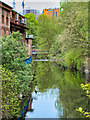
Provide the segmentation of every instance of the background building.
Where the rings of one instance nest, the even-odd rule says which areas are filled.
[[[37,18],[40,13],[40,11],[39,10],[31,9],[30,7],[26,9],[25,8],[24,14],[28,13],[32,13],[36,16],[36,20]]]
[[[46,15],[51,18],[56,17],[54,18],[59,18],[60,9],[58,8],[53,8],[55,9],[50,8],[48,9],[43,9],[43,14]]]

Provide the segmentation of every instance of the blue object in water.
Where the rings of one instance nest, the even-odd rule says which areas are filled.
[[[23,62],[28,63],[26,64],[30,64],[32,61],[31,55],[29,58],[24,60]]]

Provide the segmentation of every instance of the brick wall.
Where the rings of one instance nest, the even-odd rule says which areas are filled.
[[[1,33],[0,31],[0,36],[9,35],[10,33],[10,11],[6,11],[8,10],[2,8],[1,6],[0,8],[0,29]],[[7,25],[7,23],[8,23],[8,24]]]

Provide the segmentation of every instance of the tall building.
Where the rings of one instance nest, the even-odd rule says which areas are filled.
[[[54,9],[50,8],[49,9],[45,8],[47,9],[43,9],[43,14],[48,16],[48,17],[52,18],[56,17],[54,18],[59,18],[60,9],[58,8],[52,8]]]
[[[24,11],[25,14],[29,13],[33,13],[36,17],[37,20],[37,18],[40,13],[40,11],[38,10],[33,9],[29,8],[25,9],[25,13]]]

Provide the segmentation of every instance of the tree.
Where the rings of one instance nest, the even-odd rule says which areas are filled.
[[[59,21],[60,33],[57,38],[57,39],[52,46],[50,50],[50,56],[52,57],[56,57],[57,59],[61,59],[65,60],[65,61],[61,63],[65,65],[63,66],[72,67],[79,69],[83,68],[84,66],[85,57],[88,56],[88,47],[89,43],[88,38],[88,3],[83,3],[76,2],[78,3],[68,2],[67,4],[63,4],[62,9],[63,7],[63,11],[61,13],[61,17]]]
[[[4,36],[2,39],[2,62],[3,68],[4,66],[6,70],[7,69],[14,73],[17,77],[17,81],[19,85],[18,91],[20,94],[20,92],[24,94],[24,95],[28,95],[28,94],[31,90],[31,84],[33,76],[32,75],[31,69],[31,65],[27,65],[27,64],[23,62],[28,56],[26,46],[18,41],[21,39],[22,39],[21,34],[18,32],[14,32],[9,36]]]
[[[32,13],[28,13],[30,14],[26,14],[23,16],[27,18],[27,25],[29,28],[30,29],[26,31],[27,36],[28,35],[32,35],[30,34],[34,35],[34,40],[32,44],[35,45],[37,44],[37,39],[36,41],[37,35],[37,31],[39,23],[38,22],[36,19],[35,15]]]
[[[17,76],[9,70],[7,70],[4,68],[1,69],[1,66],[0,68],[2,73],[2,117],[5,118],[12,118],[16,116],[17,117],[21,116],[20,115],[20,110],[21,112],[20,107],[20,101],[18,96],[19,96],[18,90],[19,84],[16,78],[17,78]]]
[[[86,97],[87,95],[90,101],[90,84],[85,84],[85,86],[82,82],[81,87],[82,89],[86,91]],[[85,117],[90,118],[90,112],[88,112],[90,111],[86,112],[85,108],[80,107],[77,109],[76,110],[82,113]]]
[[[45,51],[49,52],[50,49],[53,42],[54,40],[55,42],[55,36],[57,33],[57,27],[55,23],[55,19],[50,18],[43,14],[42,14],[38,16],[39,27],[38,34],[39,38],[38,43],[39,48],[41,51]]]

